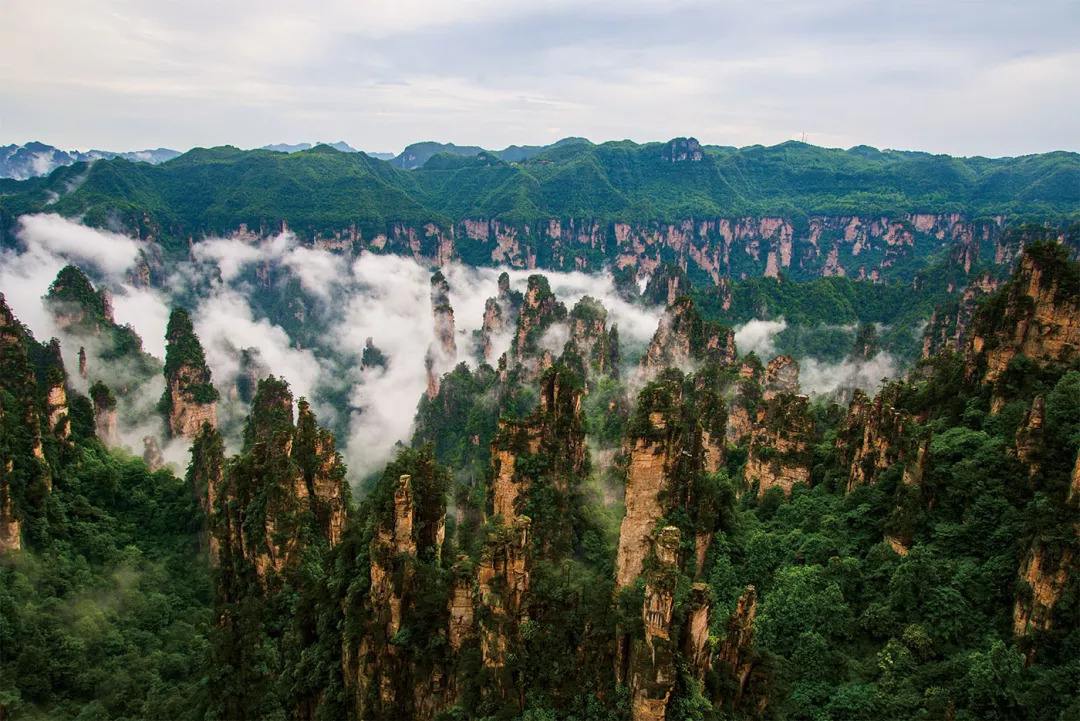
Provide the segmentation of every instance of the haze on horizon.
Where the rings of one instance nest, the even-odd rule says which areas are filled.
[[[279,0],[222,2],[109,0],[93,3],[8,0],[0,33],[0,144],[39,140],[64,148],[126,150],[150,147],[239,146],[341,140],[366,151],[400,151],[406,144],[427,139],[500,148],[513,144],[546,144],[571,134],[599,141],[627,138],[642,142],[693,134],[703,143],[740,146],[804,138],[815,145],[845,147],[861,144],[963,155],[1001,156],[1080,148],[1080,45],[1080,4],[1067,0],[956,2],[884,2],[767,0],[713,3],[696,0],[600,0],[584,6],[571,0],[461,0],[451,3],[422,0],[327,1],[301,6]]]

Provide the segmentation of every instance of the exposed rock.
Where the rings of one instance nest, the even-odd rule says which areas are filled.
[[[1017,429],[1015,441],[1015,452],[1020,461],[1027,466],[1030,478],[1037,476],[1041,468],[1041,459],[1044,451],[1043,432],[1043,427],[1045,420],[1045,401],[1042,395],[1036,396],[1021,426]]]
[[[893,407],[893,398],[899,387],[889,386],[881,391],[872,402],[860,389],[855,391],[845,420],[838,432],[836,444],[842,463],[849,468],[847,488],[848,493],[861,485],[874,483],[880,474],[898,462],[905,467],[904,483],[918,483],[925,460],[925,448],[913,435],[916,424],[911,416]]]
[[[145,436],[143,439],[144,448],[142,456],[143,460],[149,471],[154,472],[164,467],[165,461],[163,454],[156,438],[152,436]]]
[[[535,372],[539,370],[538,360],[544,351],[541,342],[545,334],[553,324],[565,320],[567,312],[565,306],[557,300],[550,288],[547,278],[541,275],[531,275],[528,280],[528,285],[519,314],[517,326],[510,350],[510,360],[513,365],[525,365]]]
[[[175,437],[194,438],[205,423],[215,428],[217,424],[216,402],[218,394],[211,381],[211,372],[206,363],[203,348],[196,335],[189,315],[183,309],[174,309],[170,317],[166,335],[167,344],[164,371],[167,387],[160,406],[166,413],[167,426],[170,434]]]
[[[589,465],[581,406],[583,390],[573,374],[563,367],[547,370],[540,381],[540,396],[538,410],[522,421],[500,420],[498,430],[492,444],[492,459],[491,512],[508,525],[524,511],[524,504],[533,485],[540,484],[555,491],[555,501],[565,509],[564,518],[544,519],[543,536],[539,537],[545,548],[569,538],[571,531],[566,522],[571,510],[572,492],[588,473]],[[522,455],[543,457],[546,461],[542,471],[519,469],[517,461]]]
[[[689,609],[683,632],[683,655],[699,682],[703,681],[705,674],[711,667],[711,649],[709,645],[709,630],[711,603],[711,593],[709,585],[701,582],[692,584],[688,605]]]
[[[1064,592],[1069,579],[1077,570],[1072,549],[1065,548],[1053,554],[1047,553],[1043,547],[1036,545],[1026,555],[1020,569],[1021,586],[1018,590],[1013,613],[1013,631],[1016,638],[1021,639],[1038,632],[1049,630],[1053,625],[1053,611]]]
[[[427,356],[428,382],[428,397],[433,398],[438,392],[439,378],[455,364],[457,355],[454,314],[449,297],[449,283],[440,271],[436,271],[431,278],[431,288],[430,292],[435,340]]]
[[[750,486],[757,482],[759,497],[764,496],[767,491],[775,487],[781,488],[785,496],[790,496],[795,484],[808,484],[810,480],[810,444],[812,437],[813,424],[808,411],[808,400],[805,396],[785,395],[776,396],[759,409],[752,434],[744,473],[745,483]]]
[[[14,505],[11,493],[10,479],[13,471],[13,461],[9,458],[0,458],[0,554],[11,551],[17,551],[21,549],[21,522],[15,513]],[[2,410],[0,410],[0,417],[2,417]]]
[[[672,140],[665,144],[661,154],[661,158],[666,161],[674,163],[681,162],[698,162],[704,159],[704,152],[699,142],[694,138],[684,138],[680,137]]]
[[[664,313],[642,360],[642,368],[648,373],[655,373],[665,368],[674,367],[684,369],[696,362],[714,362],[724,365],[732,364],[736,357],[733,331],[718,324],[703,320],[689,297],[679,297]]]
[[[84,347],[80,346],[78,354],[78,371],[81,378],[85,380],[88,378],[87,355]]]
[[[980,301],[999,287],[999,283],[992,275],[984,274],[973,281],[963,291],[959,299],[934,310],[923,334],[922,358],[928,358],[943,351],[957,352],[965,348],[969,341],[974,315]]]
[[[722,387],[713,376],[704,371],[697,376],[685,377],[674,369],[665,372],[639,394],[638,406],[625,442],[624,451],[628,459],[625,493],[625,514],[621,523],[615,570],[617,590],[630,586],[640,574],[652,543],[652,535],[659,520],[674,508],[683,507],[690,519],[696,522],[701,538],[695,539],[697,571],[701,570],[717,520],[710,499],[697,497],[695,490],[703,474],[716,470],[721,461],[726,415],[722,398]]]
[[[763,398],[767,401],[782,393],[795,394],[799,393],[799,366],[795,359],[787,355],[781,355],[772,359],[765,368],[765,382]]]
[[[91,398],[94,404],[95,433],[99,440],[107,447],[116,447],[119,443],[117,402],[115,397],[107,386],[99,381],[93,384],[89,390]]]
[[[754,665],[754,659],[752,651],[753,639],[753,629],[757,608],[757,598],[755,586],[748,586],[739,599],[735,610],[728,621],[725,635],[716,647],[714,654],[714,665],[725,670],[734,679],[735,695],[731,702],[732,706],[738,707],[747,691]]]
[[[662,263],[648,280],[642,297],[652,303],[666,307],[671,305],[681,296],[689,294],[691,287],[689,280],[684,269],[677,265],[668,263]]]
[[[617,375],[619,357],[618,334],[613,325],[610,333],[607,327],[607,311],[600,302],[589,296],[584,296],[571,310],[568,317],[569,329],[569,338],[563,352],[571,351],[580,357],[589,371],[600,374]]]
[[[525,619],[525,599],[529,588],[531,563],[530,552],[530,532],[531,520],[525,516],[518,516],[510,526],[501,526],[492,531],[485,543],[478,572],[479,600],[484,611],[480,627],[480,645],[484,667],[498,671],[505,668],[509,646],[518,637],[521,622]],[[510,691],[510,681],[497,672],[494,691],[505,697]]]
[[[642,612],[645,636],[634,641],[630,665],[629,683],[631,699],[631,718],[635,721],[663,721],[676,677],[674,646],[671,636],[680,536],[678,528],[667,526],[660,531],[654,548],[656,566],[649,574],[646,582]]]
[[[498,279],[498,296],[487,299],[480,334],[480,347],[483,359],[490,362],[494,353],[493,340],[510,332],[517,327],[519,314],[523,299],[522,294],[511,290],[508,273],[502,272]]]
[[[475,580],[470,567],[467,556],[461,555],[452,570],[453,578],[448,610],[449,614],[448,641],[453,652],[459,651],[467,639],[475,633],[474,622],[474,607],[475,601],[474,590]]]
[[[1076,356],[1080,348],[1080,270],[1069,260],[1065,250],[1054,242],[1045,242],[1027,248],[1015,275],[993,300],[981,307],[967,351],[969,367],[982,383],[994,386],[990,410],[996,413],[1005,403],[1004,388],[998,383],[1014,358],[1021,355],[1039,364],[1061,364]]]
[[[270,374],[270,370],[263,360],[259,348],[249,347],[241,350],[239,368],[234,384],[233,397],[246,404],[250,404],[254,397],[259,380],[266,377]]]

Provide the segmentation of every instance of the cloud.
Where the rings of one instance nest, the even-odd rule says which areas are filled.
[[[81,265],[91,265],[106,275],[115,277],[120,276],[133,266],[138,258],[141,244],[134,239],[122,234],[88,227],[55,214],[21,215],[16,233],[17,238],[28,247],[38,245],[51,254],[79,261]]]
[[[813,358],[800,358],[800,385],[803,391],[815,395],[829,395],[841,390],[856,388],[873,393],[885,378],[897,378],[899,370],[896,361],[889,353],[882,351],[867,361],[857,361],[847,360],[836,363],[826,363]]]
[[[754,352],[764,361],[768,361],[775,352],[775,336],[787,328],[787,323],[783,319],[775,320],[759,320],[755,319],[735,328],[735,340],[738,351],[742,354]]]
[[[430,138],[495,147],[552,141],[564,133],[604,139],[661,140],[686,133],[724,146],[779,142],[808,133],[812,143],[847,146],[859,144],[993,155],[1075,148],[1080,132],[1080,98],[1069,90],[1080,66],[1075,37],[1080,11],[1075,1],[1041,0],[1026,4],[988,0],[974,14],[966,3],[911,3],[773,0],[754,3],[532,0],[448,3],[431,0],[353,2],[328,0],[315,9],[280,1],[153,3],[8,0],[0,33],[0,79],[5,89],[4,131],[13,142],[37,137],[67,147],[141,147],[234,144],[249,148],[286,139],[342,138],[363,149],[386,150]],[[983,122],[970,123],[974,108]],[[527,27],[530,42],[518,42]]]

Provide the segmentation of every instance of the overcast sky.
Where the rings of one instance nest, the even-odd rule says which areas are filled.
[[[565,136],[646,141],[688,135],[721,145],[771,144],[803,137],[817,145],[848,147],[859,144],[993,157],[1080,147],[1080,2],[1073,0],[954,1],[754,0],[749,2],[677,0],[366,0],[315,2],[265,0],[0,0],[0,144],[38,140],[67,148],[128,149],[340,140],[369,151],[397,151],[410,142],[429,139],[498,148],[511,144],[544,144]]]

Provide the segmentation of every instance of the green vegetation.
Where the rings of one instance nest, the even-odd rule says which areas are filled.
[[[231,230],[241,225],[273,231],[283,222],[301,233],[329,232],[355,226],[373,236],[394,222],[447,224],[467,217],[496,218],[520,224],[557,218],[668,222],[688,218],[781,215],[802,224],[809,215],[884,215],[909,212],[963,213],[976,218],[1005,213],[1011,217],[1063,218],[1077,215],[1080,155],[1060,152],[1014,158],[963,158],[861,147],[838,151],[790,141],[773,147],[706,148],[702,161],[673,163],[663,159],[664,144],[621,141],[596,145],[584,141],[556,144],[538,152],[434,156],[417,170],[403,170],[360,153],[343,153],[324,145],[292,154],[227,147],[195,149],[159,166],[116,159],[61,168],[48,177],[0,185],[0,228],[9,234],[18,214],[44,209],[51,191],[63,196],[50,209],[66,215],[82,215],[90,224],[101,225],[117,217],[135,232],[151,232],[173,250],[182,250],[189,236]],[[68,182],[84,173],[86,181],[68,193]]]

